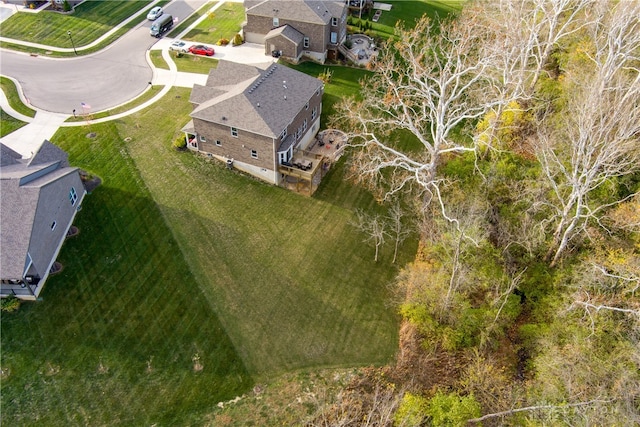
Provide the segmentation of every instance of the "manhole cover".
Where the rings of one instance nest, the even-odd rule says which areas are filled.
[[[91,132],[87,134],[86,137],[92,139],[96,137],[98,135],[94,132]]]
[[[129,142],[133,139],[131,137],[127,137],[125,138],[124,139],[125,142]]]

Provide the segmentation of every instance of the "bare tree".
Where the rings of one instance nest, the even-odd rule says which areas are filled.
[[[481,47],[484,56],[490,58],[491,64],[486,71],[491,77],[486,80],[493,82],[481,94],[484,100],[494,101],[492,110],[486,118],[486,125],[480,138],[485,142],[494,143],[498,132],[505,126],[503,114],[510,110],[521,110],[535,95],[536,86],[541,75],[547,71],[552,52],[566,39],[592,22],[596,0],[486,0],[479,3],[463,12],[477,17],[478,24],[475,30],[484,34],[484,42]]]
[[[547,117],[539,123],[537,136],[536,151],[552,196],[548,203],[552,213],[545,225],[553,227],[553,237],[547,256],[552,266],[556,264],[572,239],[585,232],[589,221],[602,225],[601,220],[607,209],[623,201],[613,197],[593,197],[596,191],[611,183],[612,179],[633,173],[640,168],[640,69],[638,65],[638,53],[640,49],[640,5],[636,2],[620,2],[593,28],[593,52],[588,55],[593,71],[573,70],[568,73],[570,95],[565,109],[555,121]]]
[[[380,215],[368,215],[359,209],[356,213],[356,221],[354,224],[357,228],[366,234],[366,241],[373,241],[375,248],[374,261],[378,261],[380,247],[382,246],[388,233],[386,229],[387,225],[384,220]]]
[[[403,220],[405,213],[400,206],[400,205],[397,201],[390,209],[388,218],[391,229],[393,234],[394,240],[394,253],[392,263],[395,263],[396,261],[399,245],[411,234],[411,230],[404,225]]]
[[[397,27],[398,41],[388,43],[383,50],[374,75],[364,83],[363,100],[347,99],[338,106],[338,116],[347,122],[344,127],[351,130],[350,139],[352,145],[358,148],[355,153],[354,160],[359,177],[383,189],[384,197],[388,197],[403,189],[413,188],[425,193],[426,204],[434,199],[439,205],[442,216],[455,223],[455,218],[449,216],[440,193],[446,180],[437,173],[444,156],[476,151],[475,143],[472,138],[462,138],[453,134],[468,122],[481,117],[492,106],[491,102],[477,103],[474,93],[486,89],[485,70],[491,61],[480,53],[478,47],[482,40],[470,22],[451,22],[444,24],[438,33],[428,18],[423,17],[411,31]],[[398,145],[398,131],[406,141],[407,131],[417,143],[419,148]]]

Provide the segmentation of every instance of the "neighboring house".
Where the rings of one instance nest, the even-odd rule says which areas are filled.
[[[229,165],[274,184],[279,185],[288,173],[294,171],[293,164],[300,162],[309,179],[319,165],[304,159],[300,153],[314,141],[319,128],[324,86],[320,80],[279,64],[269,64],[266,69],[220,60],[217,68],[210,71],[206,85],[194,85],[190,99],[193,105],[192,120],[183,130],[187,133],[187,147],[223,161]]]
[[[246,9],[246,22],[243,28],[244,38],[247,42],[262,44],[265,46],[265,54],[279,56],[298,62],[304,56],[322,63],[327,59],[337,59],[338,48],[344,41],[346,37],[346,24],[348,8],[345,1],[321,0],[245,0],[244,4]]]
[[[38,152],[28,159],[22,159],[21,155],[0,143],[0,277],[1,281],[0,295],[4,297],[12,294],[22,299],[34,300],[38,297],[51,270],[83,199],[86,191],[77,168],[69,166],[67,153],[45,140]]]

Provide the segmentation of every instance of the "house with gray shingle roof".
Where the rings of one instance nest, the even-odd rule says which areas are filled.
[[[243,28],[243,36],[247,42],[263,44],[267,55],[275,54],[297,62],[303,57],[307,57],[322,63],[327,59],[337,59],[338,47],[346,39],[346,21],[348,9],[346,1],[325,0],[245,0],[246,22]]]
[[[0,295],[4,297],[12,294],[22,299],[35,300],[40,294],[85,195],[86,191],[77,168],[70,166],[65,152],[46,140],[40,148],[31,158],[23,159],[21,155],[0,143]]]
[[[183,129],[189,136],[188,148],[223,161],[227,164],[270,183],[279,185],[284,178],[283,171],[290,167],[295,153],[304,149],[313,142],[319,129],[324,85],[320,80],[279,64],[269,64],[264,68],[221,60],[216,69],[211,70],[205,85],[194,85],[190,99],[194,109],[190,115],[193,120]]]

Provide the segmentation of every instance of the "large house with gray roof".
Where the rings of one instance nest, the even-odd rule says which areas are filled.
[[[3,144],[0,144],[0,291],[2,297],[13,295],[26,300],[35,300],[41,292],[86,193],[78,168],[70,167],[67,153],[46,140],[36,153],[28,159],[23,159],[21,155]]]
[[[337,59],[338,48],[344,41],[347,35],[346,24],[348,8],[345,1],[328,0],[245,0],[246,22],[243,28],[244,39],[248,42],[261,44],[265,45],[265,54],[284,57],[296,63],[303,57],[307,57],[318,62],[324,63],[326,59]]]
[[[313,142],[319,129],[324,86],[321,80],[279,64],[270,64],[264,69],[258,67],[221,60],[217,68],[211,70],[205,85],[194,85],[190,99],[194,108],[191,114],[192,121],[183,129],[187,134],[188,148],[225,162],[229,165],[273,184],[280,185],[288,171],[292,170],[295,155]],[[317,166],[305,160],[301,165],[304,170]]]

